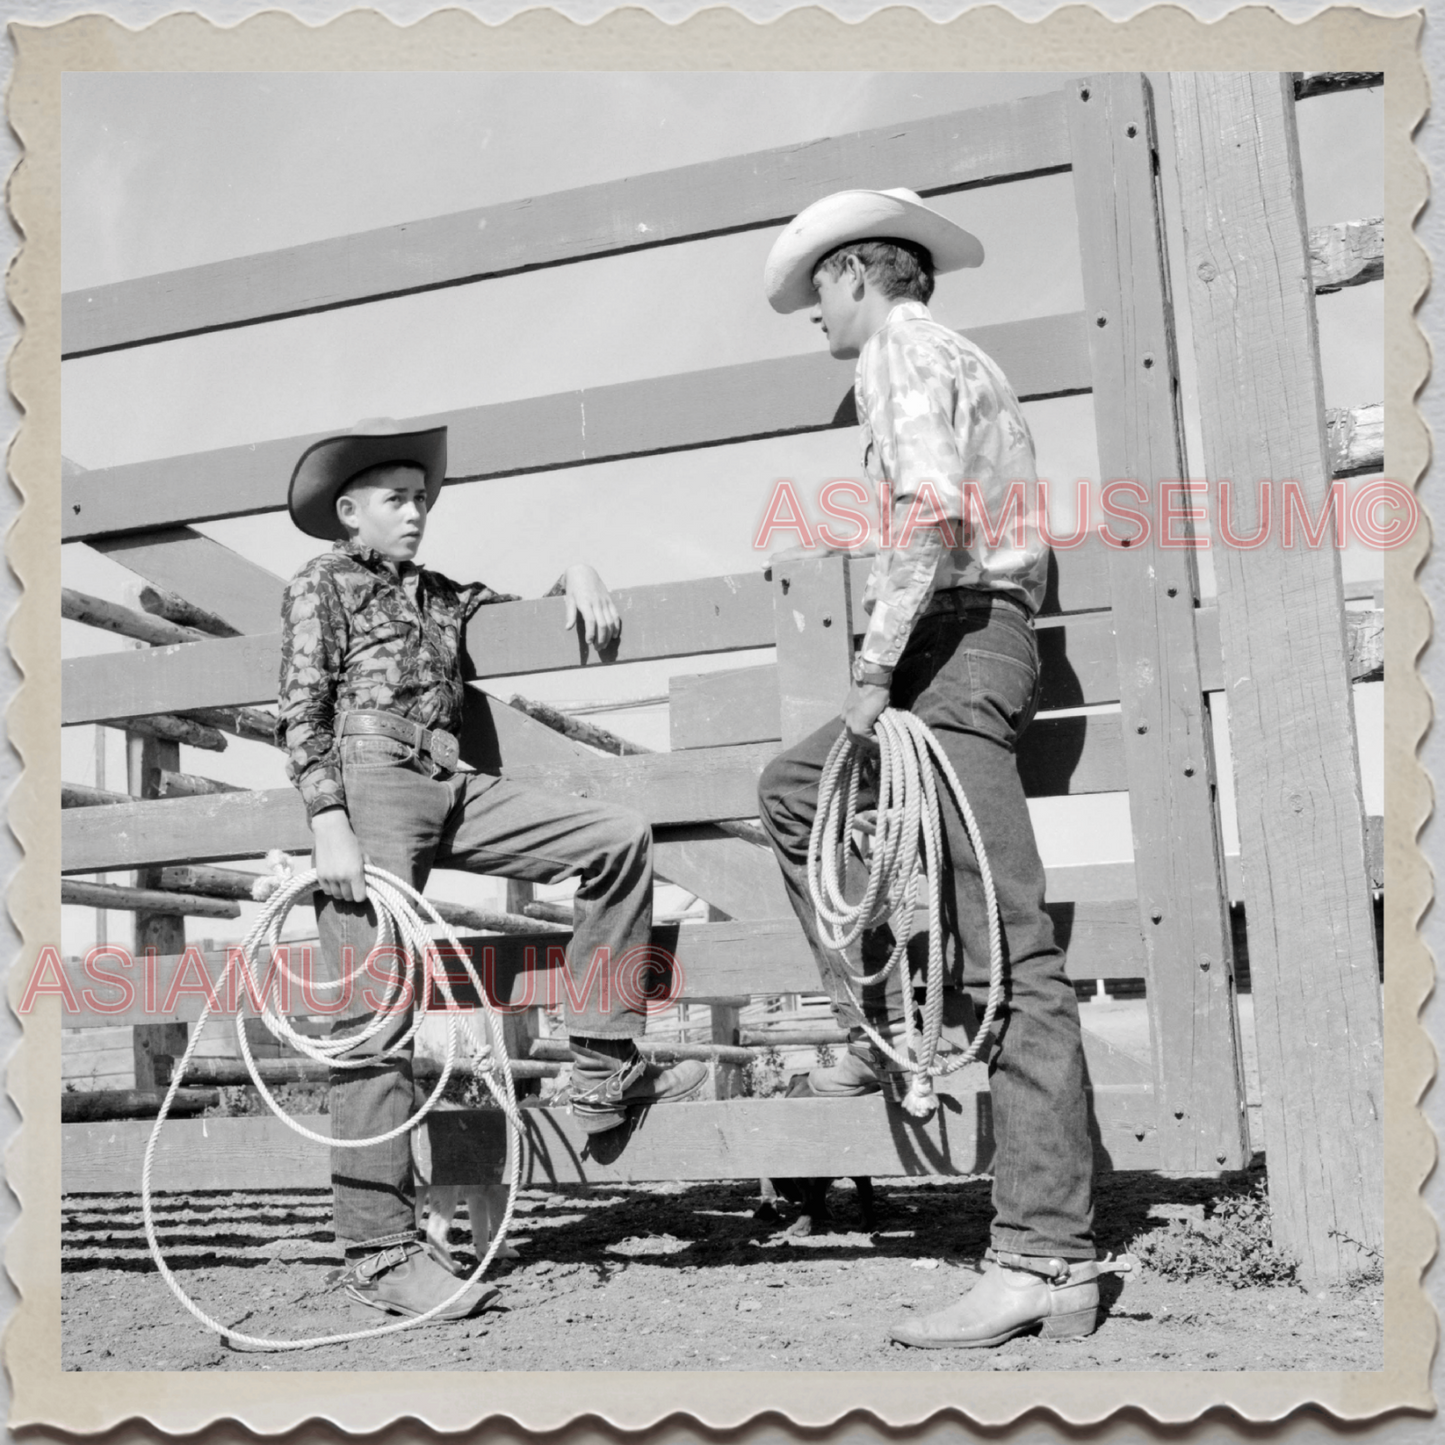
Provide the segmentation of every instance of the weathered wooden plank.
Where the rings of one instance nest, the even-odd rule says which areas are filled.
[[[1344,288],[1381,279],[1384,274],[1384,221],[1377,217],[1314,228],[1309,231],[1308,244],[1312,280],[1317,294],[1329,294]]]
[[[849,582],[849,560],[845,557],[781,558],[771,564],[777,658],[780,737],[785,748],[793,745],[838,715],[850,683],[849,671],[853,654],[853,628]]]
[[[62,872],[85,873],[138,866],[208,862],[262,855],[272,847],[292,852],[310,850],[310,836],[298,794],[291,788],[275,789],[68,810],[62,816]],[[506,776],[527,786],[624,804],[660,827],[756,817],[756,781],[777,747],[767,743],[635,757],[518,761],[508,766]],[[1038,720],[1018,749],[1020,773],[1029,796],[1121,791],[1126,783],[1118,717],[1106,714]]]
[[[126,732],[127,790],[142,799],[154,799],[155,775],[162,770],[179,770],[179,742],[159,739],[136,732]],[[136,1026],[133,1033],[134,1084],[139,1091],[158,1088],[155,1059],[162,1054],[179,1055],[187,1043],[187,1027],[173,1023],[148,1022]],[[143,957],[150,949],[163,956],[182,953],[186,946],[185,916],[169,911],[136,911],[132,931],[132,957]],[[160,877],[156,868],[138,868],[133,880],[137,888],[148,891],[159,887]],[[143,801],[125,808],[155,808],[161,804]]]
[[[469,282],[492,276],[781,223],[820,195],[846,187],[908,185],[923,191],[951,190],[1068,168],[1069,155],[1059,96],[1049,94],[637,176],[69,293],[62,297],[63,354],[69,357]]]
[[[61,904],[177,917],[192,916],[232,919],[240,916],[237,904],[213,897],[171,891],[163,888],[139,887],[96,883],[70,878],[61,878]]]
[[[270,633],[278,628],[286,581],[194,529],[180,525],[150,532],[93,538],[91,545],[155,586],[187,600],[244,633]]]
[[[815,962],[794,916],[782,919],[655,925],[651,941],[668,972],[656,980],[658,999],[706,1002],[769,994],[815,992],[820,987]],[[83,960],[66,960],[61,966],[79,1008],[63,1017],[69,1028],[114,1027],[121,1024],[194,1022],[210,998],[218,1005],[212,1016],[220,1030],[232,1030],[237,1005],[245,1007],[246,991],[239,977],[227,982],[228,950],[194,951],[131,964],[112,956],[94,959],[88,970]],[[1143,977],[1145,958],[1136,907],[1130,900],[1104,903],[1065,902],[1048,905],[1071,979]],[[515,1010],[560,1004],[566,993],[560,970],[568,932],[546,927],[535,936],[462,936],[475,967],[494,999]],[[448,964],[448,976],[459,1002],[476,1003],[475,993],[459,959]],[[293,970],[304,973],[314,943],[295,944],[290,957]],[[315,1012],[294,987],[284,997],[286,1010]],[[269,963],[259,959],[256,969],[264,979]]]
[[[735,838],[719,835],[713,828],[654,829],[654,874],[700,897],[729,918],[746,920],[791,917],[791,911],[772,849],[760,848]]]
[[[603,659],[575,633],[562,629],[566,603],[557,597],[481,608],[468,627],[466,672],[472,679],[564,668],[767,646],[774,642],[770,586],[760,572],[617,590],[614,597],[623,619],[622,637]],[[62,665],[62,723],[68,725],[151,712],[188,712],[275,700],[278,685],[281,638],[274,633],[67,659]],[[270,717],[259,716],[246,735],[271,734]],[[215,717],[216,724],[240,731],[247,718]]]
[[[1383,681],[1385,655],[1384,614],[1383,609],[1348,610],[1345,614],[1349,675],[1352,682]]]
[[[1338,552],[1332,547],[1267,547],[1216,551],[1259,1057],[1275,1240],[1300,1260],[1307,1280],[1337,1280],[1376,1258],[1383,1243],[1382,1019]],[[1287,75],[1207,73],[1174,76],[1172,83],[1186,250],[1206,465],[1210,477],[1255,477],[1270,487],[1278,517],[1286,480],[1299,485],[1315,511],[1329,488],[1330,465],[1291,86]],[[1245,487],[1241,531],[1257,526],[1255,490]]]
[[[1150,955],[1148,1000],[1155,1059],[1161,1157],[1169,1170],[1241,1168],[1250,1158],[1241,1057],[1236,1030],[1226,883],[1214,805],[1215,771],[1196,640],[1194,599],[1198,594],[1194,551],[1161,546],[1157,527],[1143,544],[1108,548],[1121,698],[1123,757],[1128,784],[1140,918]],[[1163,483],[1183,476],[1176,356],[1161,239],[1164,233],[1154,167],[1157,152],[1152,97],[1143,75],[1093,75],[1071,88],[1069,108],[1083,272],[1095,374],[1095,413],[1101,477],[1134,479],[1154,499]]]
[[[621,636],[604,660],[619,662],[770,646],[774,640],[770,587],[760,571],[616,590],[613,596],[623,623]],[[565,601],[553,598],[481,607],[468,626],[466,643],[471,675],[478,678],[513,675],[593,664],[603,660],[575,634],[564,631]]]
[[[227,639],[209,639],[147,649],[70,658],[62,663],[61,725],[275,700],[279,678],[280,638],[275,634]]]
[[[449,425],[448,467],[450,482],[499,477],[752,439],[830,429],[854,424],[851,378],[825,351],[803,354],[405,419],[410,426]],[[181,524],[283,509],[289,476],[301,451],[327,433],[314,434],[88,471],[62,482],[62,541],[94,541],[116,533],[148,532]],[[1071,314],[978,328],[968,334],[1006,369],[1024,400],[1087,391],[1091,385],[1085,317]]]
[[[676,676],[669,679],[669,711],[670,749],[677,751],[726,744],[767,741],[781,737],[780,705],[776,664],[768,664],[724,671]]]
[[[993,1150],[992,1110],[987,1091],[943,1094],[934,1118],[920,1124],[877,1095],[858,1099],[734,1099],[690,1103],[650,1111],[612,1147],[587,1146],[587,1137],[566,1111],[522,1105],[527,1139],[522,1165],[524,1186],[763,1177],[862,1175],[885,1177],[976,1174],[987,1170]],[[326,1187],[330,1181],[329,1152],[269,1118],[168,1121],[160,1134],[153,1163],[152,1188],[165,1191]],[[64,1193],[133,1192],[139,1188],[141,1162],[152,1124],[138,1121],[63,1127],[61,1188]],[[1096,1088],[1089,1094],[1097,1165],[1105,1169],[1149,1170],[1158,1166],[1152,1089],[1126,1086]],[[500,1111],[449,1110],[428,1115],[434,1181],[440,1183],[493,1183],[501,1177]],[[297,1122],[325,1135],[329,1116],[304,1116]]]
[[[670,678],[670,713],[671,746],[673,751],[782,738],[777,666],[768,664],[754,667]],[[1118,667],[1111,614],[1076,616],[1060,623],[1047,618],[1035,628],[1039,644],[1042,680],[1040,709],[1053,710],[1103,704],[1118,700]],[[834,683],[832,716],[839,710],[847,684],[846,669]],[[1201,616],[1201,656],[1206,655],[1208,621]],[[1215,625],[1215,665],[1210,677],[1218,677],[1217,630]]]
[[[1375,403],[1351,409],[1331,408],[1326,410],[1327,440],[1330,474],[1332,478],[1338,479],[1380,471],[1384,465],[1384,403]]]

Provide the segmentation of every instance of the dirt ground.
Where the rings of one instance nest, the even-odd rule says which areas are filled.
[[[876,1180],[879,1213],[875,1233],[861,1232],[852,1183],[840,1180],[832,1190],[833,1224],[808,1238],[790,1239],[781,1225],[756,1219],[757,1185],[734,1183],[524,1191],[512,1232],[523,1259],[496,1272],[501,1297],[483,1315],[459,1325],[425,1326],[385,1338],[283,1355],[229,1346],[191,1319],[169,1293],[147,1254],[137,1195],[67,1196],[62,1221],[63,1367],[76,1370],[437,1369],[997,1370],[1002,1369],[1371,1370],[1383,1367],[1383,1295],[1378,1281],[1311,1294],[1294,1283],[1236,1288],[1212,1278],[1167,1279],[1155,1268],[1103,1282],[1108,1314],[1096,1335],[1058,1344],[1022,1336],[993,1351],[917,1351],[888,1343],[890,1322],[941,1306],[966,1289],[988,1238],[988,1180]],[[336,1265],[326,1192],[163,1196],[157,1212],[162,1247],[183,1288],[221,1323],[261,1336],[299,1337],[367,1328],[387,1319],[328,1290],[325,1277]],[[1142,1249],[1212,1212],[1229,1187],[1216,1180],[1115,1173],[1099,1180],[1097,1211],[1102,1249]],[[469,1238],[460,1217],[452,1239]]]

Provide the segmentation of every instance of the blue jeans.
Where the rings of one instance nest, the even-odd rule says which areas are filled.
[[[369,862],[423,888],[433,865],[547,884],[578,877],[567,966],[573,984],[563,995],[570,1035],[624,1039],[641,1034],[646,1019],[636,998],[632,1009],[613,984],[615,963],[631,948],[649,945],[652,919],[651,830],[642,817],[615,807],[531,790],[491,775],[438,771],[405,744],[378,735],[349,735],[341,740],[343,775],[351,824]],[[342,1246],[370,1245],[414,1232],[414,1185],[409,1136],[370,1148],[332,1150],[335,1235]],[[361,1138],[385,1132],[409,1118],[415,1107],[410,1049],[372,1069],[333,1071],[329,1103],[333,1138]],[[376,941],[375,915],[370,905],[344,903],[316,894],[322,970],[338,969],[347,949],[362,964]],[[332,1032],[355,1032],[373,1016],[361,994],[368,987],[375,999],[387,991],[375,976],[366,977]],[[411,1018],[405,1009],[365,1047],[375,1053],[406,1031]],[[378,961],[378,970],[395,970],[396,964]]]
[[[991,866],[1002,923],[1006,987],[989,1064],[995,1142],[993,1247],[1033,1255],[1092,1258],[1092,1147],[1088,1128],[1078,1007],[1044,903],[1045,878],[1016,764],[1015,746],[1037,707],[1039,669],[1036,638],[1021,606],[972,591],[960,594],[960,609],[920,618],[894,675],[890,705],[915,712],[935,733],[965,787]],[[819,941],[807,887],[806,860],[822,769],[843,724],[839,717],[774,759],[760,778],[760,813],[780,862],[789,896],[818,962],[823,984],[844,1027],[860,1022],[840,983],[841,961]],[[980,1015],[987,995],[989,952],[986,906],[976,856],[956,809],[945,804],[946,846],[954,877],[954,899],[943,899],[950,926],[949,961],[952,982],[967,991]],[[849,961],[854,972],[886,959],[893,940],[886,926],[867,937]],[[885,997],[876,988],[861,999],[871,1022],[901,1022],[902,994]],[[850,897],[861,896],[861,873],[853,881]]]

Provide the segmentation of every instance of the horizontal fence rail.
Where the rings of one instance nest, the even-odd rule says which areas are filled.
[[[780,919],[655,925],[651,937],[653,948],[674,961],[658,980],[659,996],[696,1004],[747,996],[817,992],[817,967],[795,918]],[[242,980],[225,986],[228,950],[193,948],[185,953],[143,962],[122,962],[115,956],[97,956],[88,967],[83,960],[68,959],[60,966],[78,1009],[64,1009],[62,1024],[70,1029],[196,1021],[210,998],[218,1004],[213,1018],[233,1021],[238,1011],[253,1015]],[[516,1010],[537,1006],[557,1007],[565,995],[562,956],[571,933],[558,930],[534,935],[463,936],[462,941],[495,1001]],[[1108,902],[1061,902],[1048,905],[1061,941],[1067,948],[1070,979],[1143,977],[1147,970],[1137,908],[1132,900]],[[336,1011],[336,993],[313,987],[310,995],[291,984],[283,997],[291,1015],[316,1015]],[[459,959],[445,965],[457,1001],[470,1008],[477,1000]],[[316,944],[291,945],[288,966],[301,975],[305,957],[319,957]],[[265,980],[271,960],[263,955],[254,964],[258,987]],[[361,985],[380,995],[383,986],[368,975]],[[445,1011],[435,992],[430,1002],[434,1011]]]
[[[448,425],[448,481],[470,481],[855,425],[852,370],[820,351],[404,419],[407,426]],[[319,432],[201,453],[76,472],[62,481],[62,541],[73,541],[284,509],[291,470],[306,447],[332,433]],[[968,335],[1004,369],[1022,400],[1088,391],[1092,384],[1086,322],[1081,312],[972,329]]]
[[[891,1177],[986,1172],[994,1146],[991,1102],[980,1070],[965,1070],[939,1086],[940,1106],[932,1119],[919,1123],[877,1095],[858,1099],[734,1099],[655,1109],[615,1159],[587,1148],[588,1137],[566,1111],[522,1106],[527,1140],[521,1178],[524,1186],[757,1177],[832,1176],[842,1172]],[[329,1152],[272,1119],[179,1120],[160,1131],[151,1184],[158,1191],[327,1187],[330,1180]],[[63,1131],[61,1185],[64,1194],[137,1191],[150,1120],[67,1125]],[[1119,1085],[1091,1089],[1091,1129],[1097,1165],[1106,1170],[1158,1168],[1154,1092],[1149,1086]],[[436,1111],[427,1117],[434,1182],[473,1184],[499,1180],[507,1150],[500,1111]],[[329,1116],[302,1116],[299,1122],[324,1136]]]
[[[63,356],[68,358],[477,281],[483,278],[783,223],[818,197],[843,188],[906,185],[926,195],[1068,169],[1071,154],[1060,91],[1033,97],[618,180],[74,292],[62,296]]]

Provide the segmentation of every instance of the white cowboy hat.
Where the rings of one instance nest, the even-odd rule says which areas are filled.
[[[302,455],[293,471],[288,494],[288,509],[295,524],[307,534],[326,540],[344,540],[347,534],[336,514],[335,500],[343,486],[355,476],[372,467],[388,463],[400,463],[420,467],[425,475],[428,510],[435,504],[445,473],[447,450],[447,427],[443,426],[404,432],[396,421],[382,418],[362,421],[348,432],[313,443]]]
[[[916,193],[903,187],[885,190],[848,190],[826,196],[799,213],[776,239],[764,267],[764,286],[769,302],[778,312],[787,313],[808,307],[817,300],[812,275],[821,258],[845,242],[872,239],[908,240],[929,250],[935,273],[980,265],[985,254],[978,238],[924,204]]]

